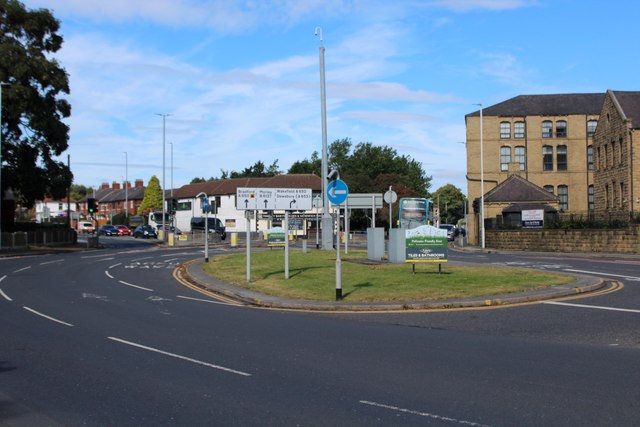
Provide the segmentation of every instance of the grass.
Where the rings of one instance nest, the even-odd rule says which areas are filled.
[[[568,276],[532,270],[476,266],[461,266],[442,263],[442,274],[438,273],[438,263],[418,263],[413,274],[411,264],[367,263],[366,251],[351,251],[347,254],[341,254],[343,300],[354,302],[454,299],[458,298],[488,296],[539,289],[555,285],[571,283],[574,279]],[[251,283],[246,283],[246,257],[245,253],[213,257],[203,268],[206,273],[222,281],[265,294],[297,299],[328,301],[335,300],[335,252],[312,250],[307,253],[296,250],[289,251],[289,280],[284,278],[284,250],[271,250],[251,252]]]

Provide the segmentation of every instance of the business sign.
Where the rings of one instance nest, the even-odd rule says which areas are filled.
[[[405,249],[405,261],[410,263],[421,262],[434,262],[443,263],[448,261],[448,245],[447,230],[437,228],[437,227],[426,225],[411,229],[406,230]]]
[[[521,214],[522,215],[521,220],[522,228],[543,228],[544,222],[544,212],[543,208],[538,210],[523,210]]]
[[[312,189],[288,188],[244,188],[238,187],[236,194],[236,209],[241,210],[312,210]]]
[[[274,227],[266,231],[267,239],[267,244],[269,247],[280,246],[285,246],[286,234],[284,228],[280,227]]]

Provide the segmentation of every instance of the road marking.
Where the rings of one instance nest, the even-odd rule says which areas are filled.
[[[469,421],[459,420],[454,418],[423,412],[402,408],[395,406],[374,402],[363,400],[361,400],[360,403],[367,405],[409,414],[416,415],[433,419],[459,424],[478,427],[489,427],[487,425]]]
[[[43,262],[38,265],[45,265],[57,263],[64,262],[64,259],[59,259],[61,260],[56,260]]]
[[[95,258],[99,258],[108,257],[112,255],[110,254],[101,254],[99,255],[93,255],[81,256],[82,259]],[[112,257],[111,259],[113,259]]]
[[[238,306],[238,304],[236,303],[226,303],[226,302],[210,300],[197,298],[190,297],[178,295],[177,298],[178,298],[195,301],[204,302],[215,304],[230,306]]]
[[[8,301],[12,301],[12,299],[0,289],[0,295],[6,299]],[[0,278],[0,282],[2,282],[7,276],[5,275],[1,277]]]
[[[114,279],[114,277],[110,274],[108,270],[105,270],[105,273],[109,278]]]
[[[564,271],[580,273],[589,274],[601,275],[622,278],[635,281],[640,281],[640,277],[638,277],[622,275],[607,273],[598,272],[581,270],[569,269],[564,269]]]
[[[557,305],[573,307],[586,308],[605,310],[612,311],[628,312],[635,313],[640,313],[640,310],[632,309],[627,309],[611,307],[599,306],[588,305],[557,302],[546,302],[543,304]]]
[[[64,325],[72,327],[73,325],[69,323],[62,321],[46,315],[30,308],[25,306],[23,306],[24,309],[28,311],[33,312],[32,313],[47,319]]]
[[[239,375],[248,377],[252,375],[248,373],[232,369],[191,358],[168,352],[154,348],[135,343],[114,337],[106,337],[109,339],[124,344],[135,347],[154,352],[164,355],[187,361],[197,364]]]
[[[111,266],[108,267],[109,269],[114,268],[122,264],[123,263],[119,263],[115,264]]]
[[[152,292],[153,290],[151,289],[136,285],[128,283],[123,281],[119,281],[121,284],[135,288],[136,288],[147,291]]]
[[[26,266],[28,267],[24,267],[20,269],[14,271],[13,273],[17,273],[27,270],[31,268],[31,266]]]
[[[150,259],[154,257],[150,257],[150,256],[148,257],[139,258],[135,259],[132,259],[131,262],[136,262],[141,260]]]

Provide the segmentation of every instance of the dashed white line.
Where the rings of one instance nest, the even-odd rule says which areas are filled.
[[[24,267],[20,269],[14,271],[13,273],[18,273],[29,269],[33,267],[29,266],[26,266],[28,267]]]
[[[135,259],[132,259],[131,262],[136,262],[141,260],[150,259],[154,257],[150,257],[150,256],[148,257],[139,258]]]
[[[640,277],[629,276],[600,272],[590,271],[571,269],[564,269],[564,271],[579,273],[588,274],[601,275],[615,277],[621,278],[634,281],[640,281]]]
[[[118,282],[124,285],[139,289],[151,292],[153,291],[153,289],[147,288],[122,281],[120,281]]]
[[[64,262],[64,259],[58,259],[60,260],[55,260],[43,262],[42,262],[38,265],[45,265],[57,263]]]
[[[197,364],[220,370],[239,375],[248,377],[252,375],[252,374],[240,371],[217,365],[191,358],[168,352],[139,344],[114,337],[106,337],[109,339],[124,344],[168,356],[183,360]]]
[[[640,313],[640,310],[632,309],[627,309],[611,307],[579,304],[568,303],[558,302],[546,302],[543,304],[553,305],[566,306],[571,307],[586,308],[603,310],[612,311],[625,312],[636,313]]]
[[[363,400],[361,400],[360,403],[367,405],[376,407],[419,416],[425,417],[442,421],[465,425],[477,427],[489,427],[487,425],[469,421],[455,419],[455,418],[448,417],[429,413],[402,408],[395,406],[380,403]]]
[[[47,319],[64,325],[72,327],[73,325],[69,323],[59,320],[39,312],[35,310],[25,306],[23,306],[24,309],[28,311],[33,312],[32,313]]]
[[[121,265],[123,263],[119,263],[115,264],[111,266],[108,267],[109,269],[114,268]]]

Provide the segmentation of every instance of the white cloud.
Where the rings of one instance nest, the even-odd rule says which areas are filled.
[[[428,3],[429,5],[445,9],[448,9],[456,11],[465,11],[485,9],[488,10],[505,10],[516,9],[535,5],[539,2],[535,0],[433,0]]]

